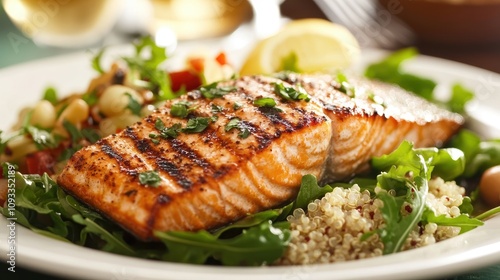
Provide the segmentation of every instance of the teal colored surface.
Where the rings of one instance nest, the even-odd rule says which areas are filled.
[[[19,31],[14,26],[7,17],[0,7],[0,68],[32,60],[74,51],[70,50],[38,46],[33,42],[27,38]],[[9,272],[7,264],[2,262],[0,266],[0,279],[4,280],[11,279],[31,279],[44,280],[49,279],[54,280],[63,279],[57,277],[36,272],[28,269],[17,267],[15,273]],[[500,279],[500,260],[498,260],[499,265],[488,267],[461,275],[452,275],[442,280],[491,280]],[[417,274],[414,279],[419,279]]]

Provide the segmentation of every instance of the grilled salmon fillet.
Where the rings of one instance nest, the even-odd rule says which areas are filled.
[[[345,179],[368,168],[369,159],[373,156],[391,152],[405,139],[413,141],[416,146],[437,146],[450,138],[463,122],[461,116],[441,109],[396,87],[364,80],[348,80],[351,85],[341,84],[329,76],[306,76],[290,74],[280,79],[258,76],[248,76],[191,92],[176,100],[168,101],[165,105],[143,120],[116,134],[106,137],[74,154],[57,180],[62,188],[111,219],[142,240],[154,240],[154,231],[213,229],[237,220],[248,214],[278,206],[290,200],[296,195],[303,175],[312,174],[324,181]],[[191,112],[186,118],[172,116],[175,106],[188,103]],[[153,183],[144,182],[140,177],[147,174],[158,175]]]

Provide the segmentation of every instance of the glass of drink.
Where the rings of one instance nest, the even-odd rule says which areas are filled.
[[[122,8],[123,0],[3,0],[2,3],[5,11],[12,21],[26,36],[31,38],[37,44],[60,47],[83,47],[95,44],[101,40],[112,28],[118,18]]]

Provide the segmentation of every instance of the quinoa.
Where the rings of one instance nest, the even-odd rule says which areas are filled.
[[[331,263],[382,256],[384,245],[377,234],[370,234],[386,225],[379,209],[384,205],[382,201],[376,198],[371,198],[369,190],[361,191],[357,184],[349,188],[336,187],[322,198],[309,203],[307,210],[297,209],[287,219],[291,225],[291,241],[283,257],[275,263],[279,265]],[[426,199],[427,206],[434,209],[436,216],[443,215],[454,217],[460,215],[459,207],[462,203],[465,190],[454,182],[446,182],[440,178],[436,178],[429,181],[429,192]],[[401,250],[407,250],[432,244],[458,235],[461,228],[449,226],[439,226],[434,223],[428,223],[424,225],[418,224],[409,235]],[[410,205],[403,205],[401,210],[404,215],[411,211]],[[376,187],[375,192],[382,191]]]

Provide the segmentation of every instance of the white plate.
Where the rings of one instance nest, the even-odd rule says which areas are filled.
[[[457,237],[431,246],[377,258],[327,265],[280,267],[220,267],[179,264],[133,258],[108,253],[81,247],[44,237],[18,225],[16,229],[17,252],[16,259],[17,265],[55,275],[76,278],[101,279],[239,279],[273,279],[399,279],[432,278],[453,275],[494,264],[500,263],[500,216],[487,220],[484,226]],[[47,59],[15,66],[0,71],[0,101],[1,129],[5,129],[14,122],[18,111],[23,106],[32,104],[41,97],[42,91],[48,85],[54,86],[62,93],[85,90],[89,79],[95,75],[90,66],[90,53],[86,52]],[[459,81],[477,92],[479,98],[467,109],[475,117],[472,121],[474,128],[488,136],[500,136],[498,126],[493,120],[499,121],[500,95],[500,75],[480,69],[457,63],[429,57],[422,56],[406,64],[409,71],[422,74],[440,82],[441,89],[447,89],[452,82]],[[2,217],[0,223],[0,259],[6,259],[8,250],[7,235],[7,220]],[[386,53],[375,50],[365,50],[363,58],[355,69],[363,69],[363,65],[382,57]],[[244,50],[230,51],[230,60],[238,64],[244,56]],[[129,48],[117,48],[112,53],[127,52]],[[221,48],[220,44],[212,42],[210,46],[213,49]],[[185,51],[195,46],[180,46],[179,51]]]

